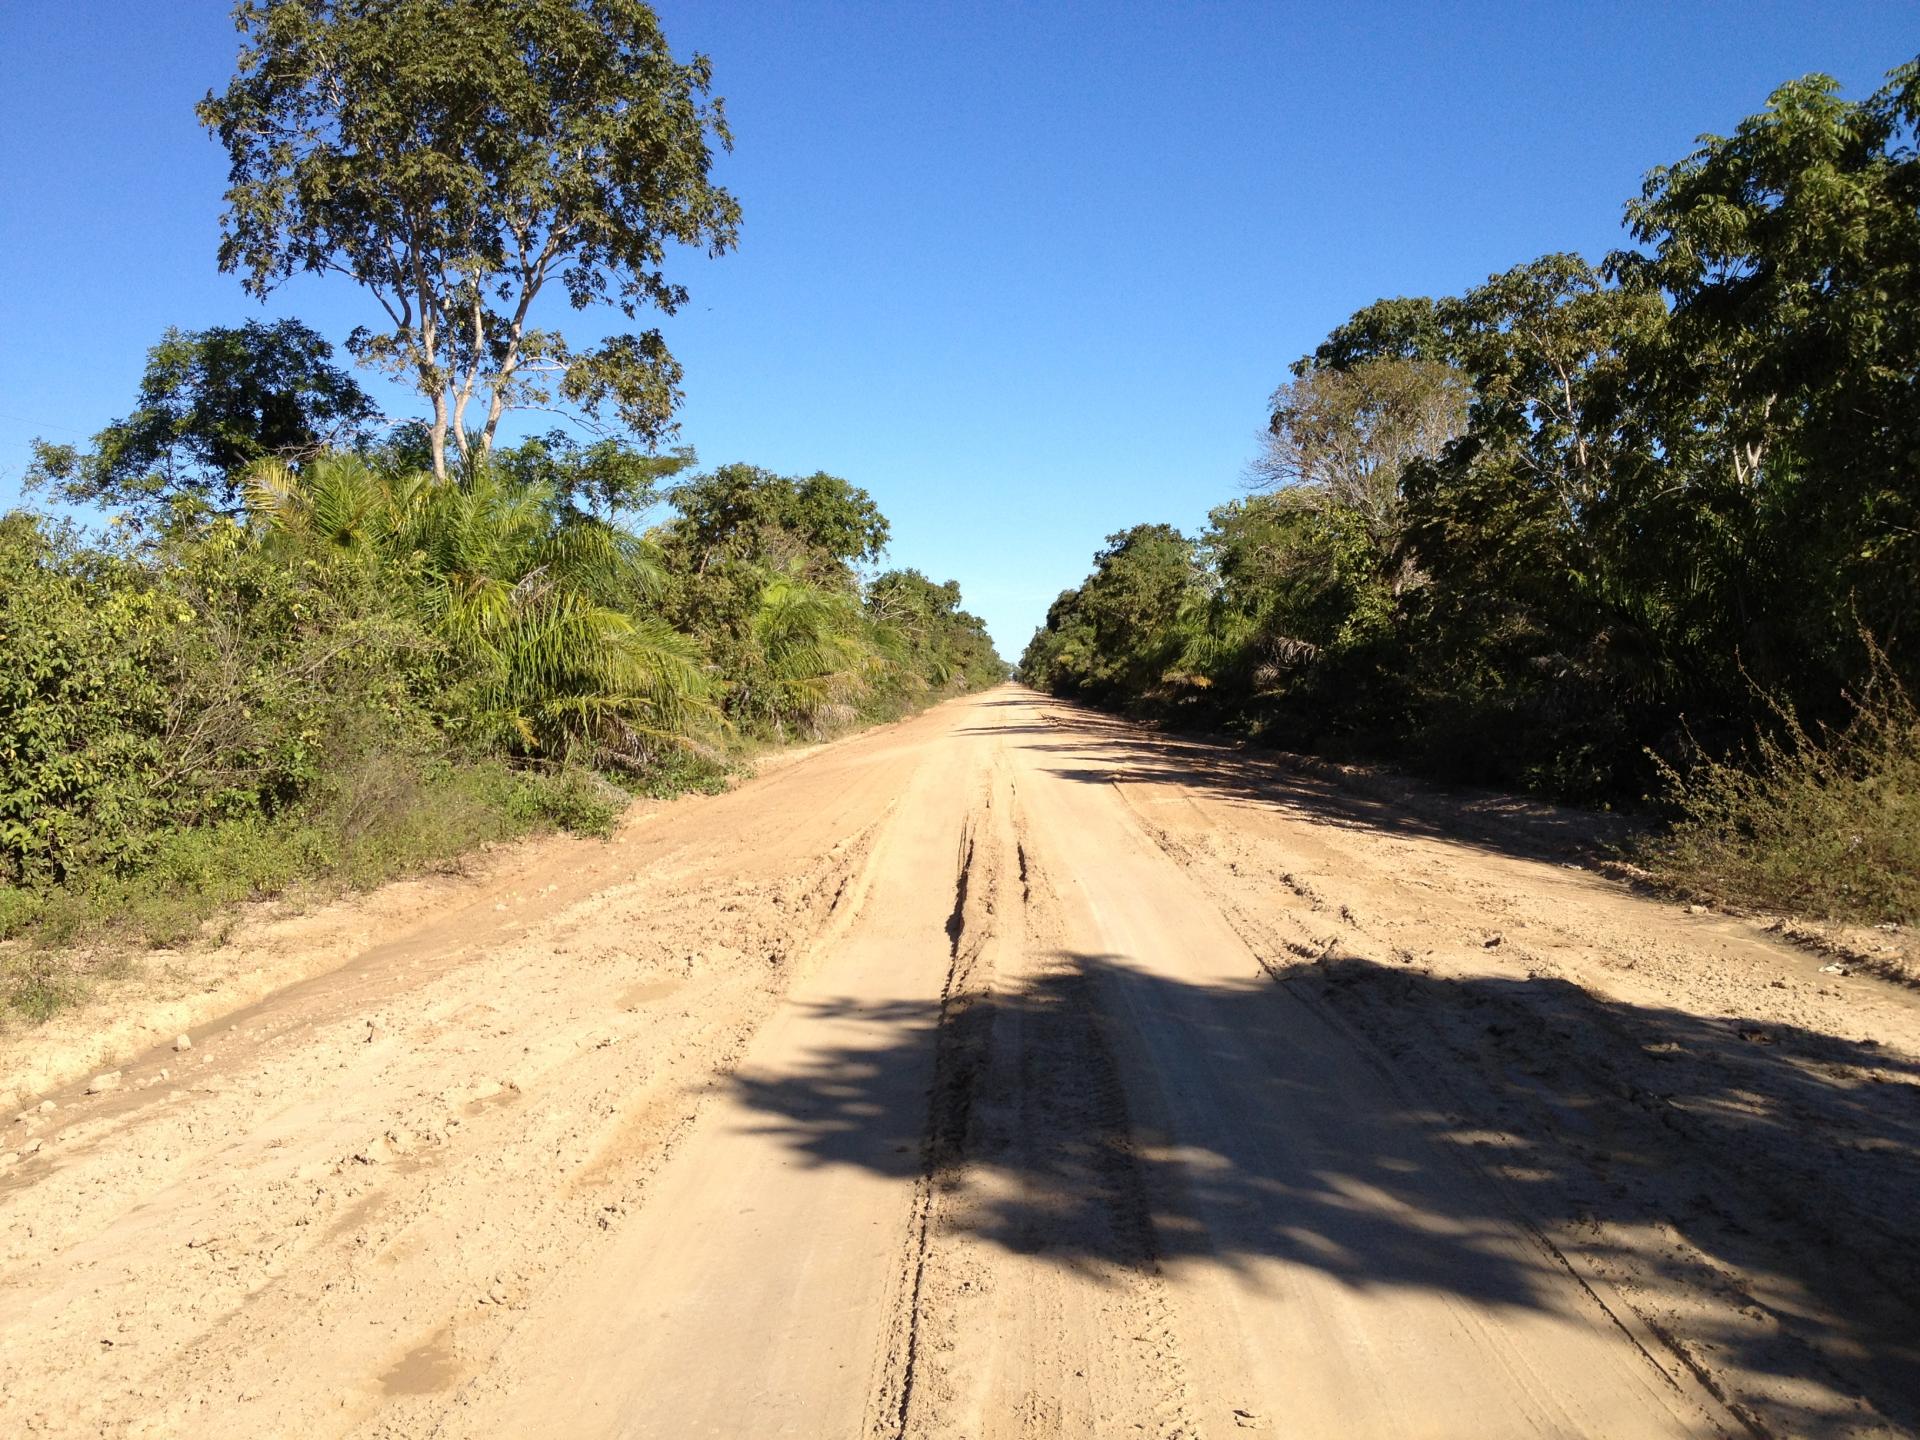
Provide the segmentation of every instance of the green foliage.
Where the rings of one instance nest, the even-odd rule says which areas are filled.
[[[447,859],[476,844],[551,822],[603,827],[607,811],[589,807],[574,780],[511,770],[462,744],[444,701],[457,695],[458,660],[423,622],[414,590],[371,547],[308,543],[219,520],[178,527],[137,547],[91,549],[65,528],[19,513],[0,519],[0,705],[0,939],[12,940],[0,962],[7,1004],[31,1016],[78,996],[112,958],[115,935],[172,945],[195,935],[218,908],[310,881],[360,885]],[[80,943],[93,960],[49,957],[48,948]]]
[[[1650,561],[1664,570],[1699,574],[1686,595],[1689,621],[1740,653],[1747,670],[1766,688],[1786,688],[1796,704],[1812,692],[1832,692],[1865,663],[1857,642],[1860,626],[1885,639],[1912,636],[1920,614],[1920,486],[1915,483],[1920,428],[1920,61],[1895,70],[1882,90],[1862,103],[1843,101],[1830,77],[1812,75],[1782,87],[1729,137],[1709,137],[1684,161],[1653,171],[1626,218],[1644,252],[1615,256],[1613,266],[1627,284],[1657,288],[1671,298],[1674,316],[1632,398],[1645,407],[1667,463],[1635,477],[1634,499],[1651,511]],[[1686,482],[1682,496],[1668,493],[1675,477]]]
[[[1340,326],[1310,355],[1294,363],[1290,372],[1301,378],[1317,369],[1347,370],[1367,360],[1386,359],[1443,361],[1449,358],[1445,325],[1438,305],[1429,297],[1400,297],[1383,299],[1361,309]]]
[[[711,795],[722,793],[728,789],[738,771],[736,763],[708,749],[680,748],[663,755],[642,775],[622,778],[629,779],[639,794],[655,799],[665,799],[688,793]]]
[[[87,977],[82,968],[47,951],[35,951],[22,954],[0,955],[0,1016],[10,1012],[31,1023],[42,1023],[87,994]]]
[[[346,886],[361,887],[425,869],[453,867],[479,846],[554,827],[605,835],[625,808],[628,794],[590,772],[570,767],[548,775],[487,760],[461,761],[372,751],[347,754],[303,802],[278,816],[248,815],[168,828],[148,837],[141,866],[86,872],[66,886],[35,889],[0,884],[0,942],[0,995],[0,1009],[34,1022],[85,996],[93,981],[118,975],[126,963],[110,939],[121,935],[151,946],[176,946],[196,940],[223,911],[239,902]]]
[[[1645,844],[1641,857],[1663,884],[1680,892],[1744,906],[1791,909],[1869,922],[1920,923],[1920,710],[1881,658],[1844,724],[1810,733],[1788,712],[1781,711],[1778,733],[1762,732],[1751,750],[1732,761],[1708,758],[1686,773],[1671,772],[1671,800],[1680,817],[1670,831]]]
[[[1401,474],[1409,464],[1436,456],[1465,430],[1469,392],[1459,372],[1449,365],[1422,358],[1378,357],[1338,369],[1312,369],[1279,388],[1272,397],[1268,433],[1254,470],[1266,484],[1291,491],[1296,502],[1351,516],[1364,525],[1374,546],[1390,549],[1398,533]]]
[[[574,511],[548,484],[519,482],[500,466],[480,466],[463,484],[382,472],[357,457],[329,455],[296,473],[281,466],[262,466],[249,489],[254,512],[265,523],[267,544],[370,556],[407,585],[411,611],[446,650],[460,693],[462,713],[449,724],[468,738],[513,754],[642,766],[654,750],[678,741],[706,706],[708,686],[693,647],[665,623],[636,612],[660,586],[659,571],[647,543],[612,524]]]
[[[298,320],[289,319],[193,332],[170,328],[148,355],[135,410],[95,435],[88,450],[36,441],[27,486],[49,488],[69,502],[110,506],[152,520],[184,500],[231,514],[239,512],[243,472],[261,458],[298,461],[329,445],[350,445],[363,439],[376,414],[373,403],[348,374],[332,364],[333,346]]]
[[[731,143],[706,57],[675,62],[653,11],[637,0],[241,0],[233,15],[244,42],[230,86],[198,107],[232,160],[219,264],[261,296],[296,272],[348,274],[377,298],[389,323],[351,336],[352,353],[415,386],[434,408],[427,435],[434,474],[445,479],[448,436],[464,455],[489,449],[506,408],[569,401],[594,416],[610,410],[632,434],[655,439],[670,427],[681,374],[658,331],[616,335],[585,351],[531,322],[536,301],[553,287],[576,309],[606,303],[631,320],[647,307],[673,313],[687,297],[663,270],[672,244],[724,252],[736,241],[739,205],[710,179],[713,146]],[[469,406],[483,409],[469,436]]]
[[[1394,754],[1446,774],[1590,800],[1641,800],[1665,782],[1686,812],[1671,864],[1713,878],[1712,889],[1864,914],[1877,905],[1909,913],[1910,852],[1887,825],[1913,827],[1910,735],[1881,698],[1846,722],[1849,692],[1885,697],[1920,678],[1920,469],[1920,61],[1856,104],[1819,75],[1780,88],[1766,111],[1650,176],[1626,218],[1637,249],[1596,264],[1562,253],[1510,268],[1458,298],[1379,300],[1337,328],[1276,393],[1256,475],[1274,491],[1220,507],[1196,542],[1194,574],[1174,585],[1175,563],[1143,567],[1166,585],[1118,584],[1118,562],[1152,526],[1114,537],[1085,585],[1060,597],[1022,660],[1026,678],[1068,694],[1204,717],[1291,744]]]
[[[683,447],[661,454],[640,451],[609,437],[584,444],[564,431],[554,430],[494,452],[494,464],[511,479],[523,485],[543,485],[551,489],[560,503],[586,512],[604,521],[649,510],[658,500],[660,484],[695,464],[694,451]]]
[[[703,573],[731,561],[747,560],[780,566],[799,565],[815,579],[831,582],[850,580],[854,563],[876,559],[888,543],[889,525],[867,492],[823,471],[804,477],[780,476],[754,466],[739,463],[722,466],[676,487],[669,496],[678,516],[663,529],[662,544],[681,556],[684,567]]]
[[[664,272],[671,247],[732,248],[739,206],[710,176],[714,148],[731,142],[705,57],[675,61],[652,11],[638,0],[241,0],[233,14],[244,44],[230,85],[197,107],[232,161],[219,262],[261,299],[296,272],[349,274],[377,298],[389,326],[353,332],[348,350],[418,388],[433,413],[374,438],[372,403],[297,320],[167,335],[151,353],[136,411],[81,448],[37,445],[34,482],[115,515],[104,542],[25,512],[0,516],[0,1008],[41,1019],[116,965],[115,936],[166,946],[194,938],[223,906],[312,884],[365,885],[543,825],[608,834],[632,794],[724,789],[733,745],[814,735],[1005,677],[982,623],[958,608],[959,588],[900,571],[863,584],[890,531],[868,492],[824,472],[795,478],[737,464],[661,488],[693,465],[692,451],[652,448],[670,430],[682,373],[657,332],[614,335],[583,351],[533,321],[536,301],[551,288],[576,308],[677,311],[687,296]],[[561,430],[494,448],[507,409],[558,403],[628,431],[584,442]],[[646,536],[631,526],[664,497],[675,514]]]
[[[306,790],[347,737],[375,736],[382,745],[406,746],[428,727],[409,698],[410,671],[430,648],[428,640],[387,604],[370,575],[348,566],[283,565],[225,520],[169,537],[144,552],[86,550],[68,533],[16,514],[0,522],[1,661],[10,676],[0,700],[0,807],[7,819],[0,851],[0,879],[28,885],[68,883],[77,872],[137,868],[158,830],[238,815],[279,813]]]
[[[1022,660],[1021,671],[1029,683],[1102,700],[1142,694],[1159,689],[1184,647],[1180,622],[1188,612],[1197,584],[1192,543],[1170,526],[1153,523],[1108,536],[1106,547],[1095,556],[1095,571],[1078,590],[1066,592],[1055,601],[1042,634],[1057,635],[1057,643],[1037,638]]]
[[[857,597],[849,591],[816,584],[797,574],[775,572],[767,576],[748,626],[747,643],[738,653],[737,669],[729,675],[728,712],[739,721],[785,739],[790,727],[817,736],[833,723],[853,719],[852,703],[861,693],[870,652],[863,643]]]
[[[154,804],[146,778],[161,765],[160,742],[168,706],[166,693],[157,676],[178,611],[144,589],[137,568],[114,556],[85,551],[71,531],[17,513],[0,520],[0,884],[60,883],[75,868],[114,863],[148,821]]]
[[[916,569],[886,571],[867,586],[866,611],[875,649],[887,661],[878,690],[883,708],[902,709],[921,693],[983,688],[1004,681],[1008,669],[997,654],[982,620],[960,608],[961,594],[957,581],[937,585]]]
[[[609,779],[587,768],[569,766],[551,774],[523,771],[517,775],[519,788],[507,812],[515,818],[586,834],[610,837],[632,796]]]
[[[858,720],[898,714],[925,699],[999,681],[1005,673],[980,620],[960,610],[958,585],[937,586],[915,571],[894,571],[862,586],[856,566],[879,556],[890,527],[867,492],[831,475],[783,476],[753,466],[733,463],[692,479],[669,492],[676,515],[654,532],[666,574],[664,613],[698,642],[719,674],[720,705],[730,724],[745,735],[818,737]]]
[[[222,907],[312,884],[361,885],[453,859],[476,845],[551,826],[607,834],[635,790],[654,795],[725,788],[730,741],[811,737],[1005,676],[980,621],[959,608],[959,587],[898,570],[862,587],[852,565],[884,543],[886,523],[866,493],[826,475],[795,480],[740,466],[673,492],[687,507],[651,538],[607,518],[637,502],[672,462],[546,440],[466,465],[457,480],[406,467],[402,447],[253,466],[241,522],[190,510],[100,547],[70,528],[22,512],[0,518],[0,948],[0,992],[13,1010],[34,1017],[82,994],[115,953],[111,944],[62,958],[49,950],[117,934],[167,946],[193,939]],[[577,503],[594,477],[608,479],[592,514]]]

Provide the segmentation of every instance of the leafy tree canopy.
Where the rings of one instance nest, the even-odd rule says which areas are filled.
[[[1683,161],[1651,171],[1626,220],[1645,251],[1616,254],[1609,263],[1623,281],[1664,291],[1673,306],[1666,346],[1650,359],[1637,393],[1673,466],[1689,475],[1689,497],[1711,520],[1685,529],[1722,542],[1713,563],[1739,585],[1748,659],[1784,671],[1808,651],[1845,650],[1853,666],[1865,659],[1848,643],[1863,621],[1886,643],[1912,635],[1920,620],[1920,207],[1920,59],[1899,67],[1865,102],[1845,101],[1831,76],[1811,75],[1781,87],[1728,137],[1709,136]],[[1758,619],[1783,586],[1805,596],[1789,626]]]
[[[1426,297],[1396,297],[1378,301],[1360,310],[1340,326],[1312,354],[1297,361],[1290,369],[1297,378],[1316,370],[1344,370],[1370,359],[1417,359],[1445,361],[1452,357],[1446,343],[1445,327],[1436,302]]]
[[[149,352],[134,411],[94,435],[89,448],[36,441],[27,480],[75,503],[98,504],[149,518],[186,497],[226,513],[236,513],[242,502],[242,476],[247,467],[264,457],[296,462],[329,447],[364,440],[377,409],[348,373],[332,364],[333,348],[323,337],[295,319],[192,331],[171,328]]]
[[[1258,475],[1275,489],[1216,510],[1184,597],[1147,526],[1113,539],[1086,583],[1057,602],[1023,662],[1030,679],[1097,698],[1212,708],[1220,718],[1310,744],[1332,741],[1410,754],[1470,778],[1515,780],[1582,797],[1622,795],[1702,751],[1724,751],[1745,735],[1840,719],[1865,684],[1911,682],[1920,668],[1920,290],[1920,62],[1910,63],[1865,101],[1844,100],[1831,77],[1809,76],[1776,89],[1765,110],[1650,175],[1625,214],[1636,248],[1597,264],[1563,251],[1505,269],[1459,297],[1380,299],[1337,327],[1275,394]]]
[[[1183,648],[1178,619],[1199,594],[1192,541],[1167,524],[1141,524],[1111,535],[1095,557],[1095,569],[1080,588],[1062,593],[1049,610],[1045,626],[1023,657],[1020,668],[1029,681],[1102,697],[1140,693],[1159,684]]]
[[[1311,370],[1278,388],[1272,398],[1268,431],[1253,470],[1257,478],[1309,506],[1333,505],[1354,512],[1383,549],[1393,542],[1399,506],[1401,473],[1412,461],[1436,456],[1465,430],[1469,389],[1455,368],[1429,360],[1382,357],[1341,369]]]
[[[652,10],[638,0],[242,0],[233,14],[244,43],[230,86],[198,107],[232,159],[219,263],[262,297],[295,272],[348,274],[377,297],[387,325],[357,330],[347,343],[356,356],[414,384],[431,403],[430,446],[436,474],[446,476],[446,447],[490,449],[504,410],[569,402],[596,418],[608,411],[634,434],[651,439],[670,429],[681,373],[657,330],[616,335],[583,352],[534,322],[534,303],[552,287],[576,309],[607,303],[633,319],[646,307],[673,313],[687,298],[663,267],[671,243],[725,252],[737,238],[738,203],[710,179],[713,146],[731,142],[705,56],[676,62]]]
[[[910,568],[889,571],[875,578],[868,588],[869,606],[880,616],[915,614],[923,616],[949,616],[957,611],[962,593],[957,580],[936,584],[919,570]]]
[[[542,485],[552,490],[560,502],[604,519],[645,511],[660,499],[659,485],[697,463],[693,449],[681,446],[663,454],[646,452],[611,436],[586,443],[564,431],[553,430],[497,452],[495,459],[502,470],[524,485]]]
[[[696,569],[704,570],[721,561],[751,558],[777,567],[795,561],[809,568],[817,560],[845,573],[855,562],[875,560],[886,546],[890,526],[867,491],[822,471],[805,477],[782,476],[756,466],[737,463],[722,466],[674,488],[669,498],[680,515],[665,528],[670,543],[688,552]]]

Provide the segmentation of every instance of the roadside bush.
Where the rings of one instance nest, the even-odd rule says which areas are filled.
[[[236,903],[302,893],[320,896],[455,864],[481,846],[555,828],[609,835],[631,796],[594,772],[571,768],[545,773],[512,768],[498,759],[460,762],[376,756],[335,776],[304,803],[278,816],[249,815],[172,828],[144,837],[142,865],[130,871],[97,868],[40,891],[0,886],[0,941],[13,941],[0,952],[0,1009],[37,1022],[84,994],[90,982],[125,968],[117,940],[170,948],[196,939]]]
[[[27,888],[63,882],[72,871],[130,860],[157,809],[155,779],[162,768],[167,693],[157,673],[177,638],[180,609],[152,591],[139,569],[122,558],[82,547],[72,529],[15,513],[0,519],[0,882]]]
[[[0,521],[0,941],[11,942],[0,985],[6,1009],[40,1017],[83,992],[122,941],[173,946],[200,934],[210,916],[237,902],[282,894],[299,885],[363,886],[445,862],[478,845],[558,824],[606,832],[625,797],[570,768],[551,775],[515,770],[450,733],[447,704],[459,701],[459,667],[421,618],[415,563],[364,549],[279,536],[271,543],[234,521],[182,516],[162,535],[89,546],[68,526],[17,513]],[[55,961],[48,952],[63,946],[85,952]]]
[[[655,799],[664,799],[680,794],[693,793],[710,795],[723,793],[739,769],[716,751],[682,748],[664,754],[644,774],[631,778],[640,795]]]
[[[725,480],[726,507],[702,504],[717,479],[676,492],[698,519],[645,536],[575,506],[562,486],[481,460],[443,482],[378,452],[259,464],[245,477],[243,517],[215,516],[190,496],[145,523],[112,527],[103,541],[29,512],[0,516],[0,1011],[41,1019],[119,965],[129,942],[169,948],[199,937],[226,907],[304,888],[360,887],[448,863],[481,845],[552,827],[609,836],[633,796],[725,789],[731,752],[762,740],[822,736],[859,719],[1000,678],[982,623],[958,609],[959,588],[897,571],[863,587],[851,564],[884,541],[884,523],[866,493],[821,475],[799,482],[736,466]]]
[[[124,960],[110,966],[76,963],[73,957],[42,949],[0,955],[0,1016],[13,1015],[35,1025],[44,1021],[86,996],[92,982],[126,970]]]
[[[633,796],[608,778],[593,771],[577,767],[566,767],[554,773],[520,772],[515,775],[521,793],[509,812],[526,821],[603,837],[610,836]]]
[[[1705,762],[1688,774],[1668,773],[1680,817],[1668,834],[1647,841],[1641,859],[1661,881],[1678,891],[1745,906],[1803,912],[1865,922],[1920,923],[1920,710],[1883,657],[1877,657],[1871,679],[1855,697],[1851,718],[1839,729],[1822,726],[1812,733],[1782,709],[1778,735],[1763,734],[1745,757]]]
[[[96,874],[125,874],[165,862],[161,838],[181,828],[277,817],[299,804],[356,753],[418,752],[439,742],[425,696],[432,691],[438,656],[429,636],[393,606],[379,575],[344,561],[284,563],[262,553],[241,528],[224,521],[183,530],[141,550],[86,548],[70,531],[24,514],[0,519],[0,882],[29,890],[80,885]]]

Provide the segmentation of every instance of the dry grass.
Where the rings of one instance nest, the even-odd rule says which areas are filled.
[[[1912,924],[1920,920],[1920,709],[1881,656],[1870,679],[1853,698],[1853,714],[1843,727],[1808,730],[1782,710],[1778,734],[1764,736],[1743,756],[1703,764],[1687,775],[1668,772],[1680,817],[1668,833],[1646,841],[1639,859],[1660,882],[1682,893],[1723,903],[1845,921]]]
[[[551,828],[607,835],[632,797],[593,772],[567,768],[548,775],[511,770],[500,762],[425,767],[396,755],[375,753],[333,778],[313,804],[276,820],[256,816],[170,831],[155,838],[147,863],[133,874],[92,873],[67,886],[31,891],[0,885],[0,1015],[37,1023],[84,998],[97,983],[127,973],[131,951],[220,938],[221,925],[241,902],[296,893],[332,894],[454,864],[480,846]]]

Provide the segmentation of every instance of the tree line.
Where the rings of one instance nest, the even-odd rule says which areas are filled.
[[[243,43],[232,84],[198,108],[233,161],[217,260],[262,298],[296,271],[351,278],[385,319],[346,338],[351,356],[402,381],[420,400],[415,416],[386,417],[322,335],[293,318],[167,333],[151,351],[133,408],[83,445],[37,443],[27,485],[105,522],[82,523],[23,508],[0,517],[0,943],[0,987],[14,1007],[45,1014],[84,979],[53,947],[120,926],[162,943],[193,934],[222,902],[278,891],[308,876],[370,881],[542,823],[604,829],[632,794],[718,786],[743,746],[822,736],[1003,679],[1007,670],[955,584],[880,565],[891,527],[868,492],[832,474],[785,475],[743,463],[707,468],[671,441],[682,373],[656,330],[573,345],[534,303],[544,295],[576,310],[675,311],[687,296],[664,268],[672,248],[730,249],[740,208],[709,172],[729,136],[704,57],[676,61],[650,9],[636,0],[242,0],[233,14]],[[522,409],[562,410],[571,422],[515,441],[502,418]]]
[[[1762,112],[1649,175],[1624,217],[1632,243],[1597,262],[1563,252],[1514,267],[1459,297],[1385,299],[1359,310],[1298,362],[1275,392],[1248,493],[1217,507],[1198,536],[1147,523],[1110,535],[1085,583],[1059,596],[1020,662],[1026,680],[1054,692],[1240,728],[1281,745],[1394,757],[1446,775],[1588,801],[1672,800],[1695,847],[1688,875],[1707,889],[1806,893],[1816,870],[1837,874],[1820,901],[1840,909],[1920,911],[1920,732],[1909,697],[1920,658],[1920,61],[1856,102],[1819,74],[1780,87]],[[1809,828],[1793,885],[1752,873],[1785,830]],[[1742,777],[1773,780],[1733,804]]]
[[[820,737],[1005,678],[1006,668],[955,584],[877,565],[891,528],[868,492],[830,474],[784,475],[742,463],[698,471],[690,451],[655,454],[557,431],[471,454],[438,480],[418,424],[387,433],[342,422],[372,411],[319,336],[292,320],[168,336],[152,351],[138,407],[81,449],[41,445],[34,480],[116,516],[104,531],[20,509],[0,520],[0,932],[23,932],[58,915],[67,933],[166,880],[179,902],[145,906],[156,935],[196,923],[208,900],[274,891],[301,874],[396,869],[538,821],[603,827],[631,792],[716,784],[745,744]]]

